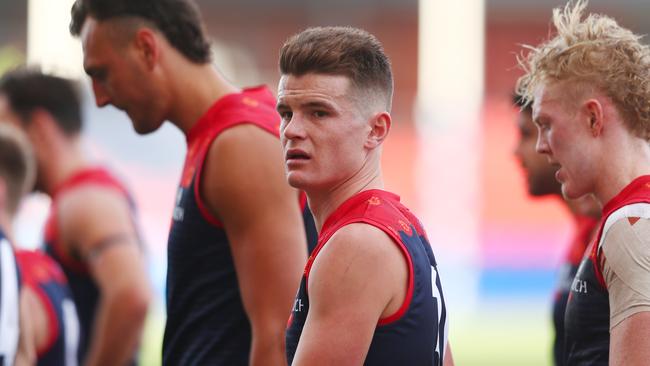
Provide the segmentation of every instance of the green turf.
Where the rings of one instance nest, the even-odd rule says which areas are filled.
[[[455,364],[461,366],[545,366],[551,364],[551,352],[552,330],[549,309],[538,305],[530,306],[523,304],[511,304],[504,302],[501,306],[493,307],[477,311],[471,314],[464,314],[452,315],[450,326],[450,338]]]
[[[140,366],[157,366],[162,364],[162,343],[164,331],[164,325],[165,319],[163,306],[157,302],[151,308],[149,312],[145,326],[143,337],[143,341],[140,348]]]
[[[450,338],[455,364],[459,366],[545,366],[550,365],[552,331],[550,317],[550,312],[545,303],[530,304],[504,300],[487,306],[481,305],[479,310],[465,313],[451,313]],[[157,304],[150,312],[146,325],[140,356],[141,366],[161,365],[161,350],[164,325],[164,313],[161,306]]]

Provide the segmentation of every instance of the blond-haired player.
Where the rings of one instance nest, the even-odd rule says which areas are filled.
[[[553,20],[557,33],[552,39],[531,50],[521,63],[527,73],[519,80],[519,92],[533,102],[533,117],[539,131],[537,150],[547,155],[550,161],[559,167],[556,177],[562,184],[563,193],[570,199],[592,193],[603,205],[603,221],[595,241],[587,251],[573,282],[566,312],[566,365],[647,365],[650,357],[650,170],[650,49],[640,42],[640,37],[619,25],[608,16],[592,14],[584,16],[586,1],[576,1],[554,10]]]

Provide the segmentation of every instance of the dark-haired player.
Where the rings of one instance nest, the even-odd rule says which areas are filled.
[[[37,167],[36,188],[52,197],[52,205],[45,229],[45,251],[62,266],[70,285],[80,320],[78,360],[90,365],[102,364],[121,365],[133,359],[141,336],[150,297],[150,288],[139,238],[134,221],[132,203],[121,183],[104,169],[90,165],[86,160],[80,146],[80,134],[82,126],[80,104],[72,81],[28,69],[17,69],[0,77],[0,119],[13,123],[24,131],[33,147]]]
[[[305,231],[313,233],[311,216],[298,192],[287,185],[283,175],[282,153],[278,140],[279,118],[274,108],[275,99],[266,87],[239,89],[226,80],[210,62],[211,50],[203,31],[198,9],[190,0],[79,0],[73,5],[71,31],[81,38],[84,54],[84,67],[92,82],[97,105],[103,106],[111,104],[127,113],[136,131],[143,134],[157,130],[167,119],[185,134],[188,150],[176,201],[168,246],[167,299],[167,320],[163,345],[164,364],[231,365],[285,365],[284,331],[287,317],[306,260],[307,244]]]
[[[563,201],[573,216],[575,234],[559,271],[558,280],[553,303],[553,322],[555,330],[555,336],[553,344],[553,355],[555,365],[564,365],[564,322],[566,306],[575,274],[587,247],[595,234],[600,214],[600,208],[596,201],[590,195],[576,200],[566,200],[562,197],[561,184],[554,178],[558,167],[549,163],[545,155],[538,153],[535,147],[538,135],[537,129],[532,120],[532,107],[517,95],[514,99],[515,104],[520,110],[517,120],[519,138],[514,152],[522,167],[526,176],[528,193],[533,197],[554,196]]]

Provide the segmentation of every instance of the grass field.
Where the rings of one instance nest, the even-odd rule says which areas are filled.
[[[450,326],[450,340],[456,366],[545,366],[551,364],[552,326],[550,316],[550,310],[545,302],[534,303],[517,301],[501,300],[484,306],[479,310],[471,314],[464,314],[452,315]]]
[[[482,302],[479,310],[469,313],[451,313],[450,340],[456,365],[461,366],[543,366],[550,365],[550,354],[552,335],[549,307],[545,300],[531,301],[501,299]],[[145,366],[161,365],[161,350],[164,320],[164,312],[159,304],[150,313],[145,332],[144,340],[141,351],[141,364]]]

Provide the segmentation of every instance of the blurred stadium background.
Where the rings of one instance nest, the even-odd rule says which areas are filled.
[[[520,73],[514,59],[523,44],[536,44],[547,36],[552,8],[564,4],[557,0],[353,0],[197,0],[215,47],[215,62],[224,74],[241,86],[265,83],[275,88],[279,77],[276,65],[279,46],[289,36],[306,27],[318,25],[350,25],[367,29],[382,41],[393,64],[395,81],[394,126],[385,148],[383,165],[388,189],[399,193],[408,206],[423,219],[439,262],[447,295],[451,318],[450,337],[457,365],[549,365],[552,334],[550,308],[556,268],[571,237],[571,222],[561,204],[552,199],[531,200],[526,196],[523,176],[511,153],[516,137],[515,121],[516,111],[510,104],[513,85]],[[90,158],[106,164],[128,182],[137,199],[143,231],[149,253],[151,278],[157,293],[157,304],[151,311],[142,350],[143,365],[159,365],[164,319],[164,287],[166,264],[166,243],[173,201],[185,150],[182,133],[168,125],[150,136],[136,136],[124,114],[112,108],[96,109],[87,79],[81,73],[81,56],[79,43],[66,38],[70,0],[0,0],[0,73],[23,62],[40,64],[51,71],[81,79],[85,118],[85,145]],[[637,33],[648,34],[650,5],[647,0],[591,1],[590,10],[607,13]],[[37,247],[49,202],[45,197],[36,194],[26,202],[16,223],[19,242],[24,246]]]

